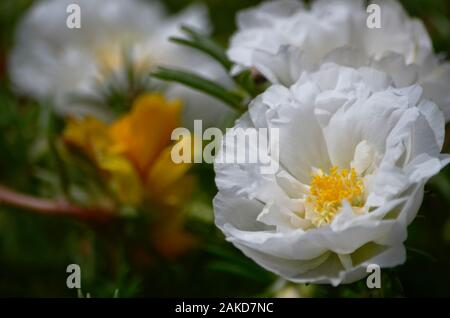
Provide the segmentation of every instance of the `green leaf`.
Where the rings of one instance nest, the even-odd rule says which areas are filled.
[[[242,277],[248,279],[263,283],[267,283],[271,281],[271,276],[266,273],[262,271],[254,271],[239,264],[235,264],[226,262],[219,261],[215,261],[208,264],[207,268],[210,270],[220,272],[226,273]]]
[[[244,89],[252,96],[256,96],[257,94],[257,89],[253,79],[251,70],[245,70],[234,77],[234,80]]]
[[[49,150],[51,156],[56,170],[59,177],[60,186],[63,194],[67,197],[69,196],[69,186],[70,182],[67,170],[64,162],[62,159],[57,146],[57,137],[58,133],[56,130],[56,116],[51,105],[45,104],[47,105],[42,105],[44,111],[43,115],[46,126],[46,134]]]
[[[228,71],[231,69],[232,63],[228,58],[223,47],[209,37],[198,32],[193,29],[186,26],[183,26],[181,29],[187,34],[189,38],[171,37],[170,40],[175,43],[186,46],[199,50],[216,60]]]
[[[214,82],[194,73],[188,71],[171,69],[163,67],[160,67],[150,75],[161,80],[178,82],[192,88],[203,92],[217,98],[237,110],[243,113],[246,109],[243,105],[243,97],[240,95]]]
[[[416,254],[427,259],[432,262],[436,263],[439,261],[434,256],[425,251],[421,249],[411,247],[407,246],[406,245],[406,250],[408,251]]]

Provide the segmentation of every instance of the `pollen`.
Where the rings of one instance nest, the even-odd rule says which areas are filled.
[[[313,221],[316,226],[320,226],[324,223],[331,223],[331,222],[342,206],[342,201],[347,200],[352,207],[362,207],[364,204],[364,184],[362,178],[359,177],[355,169],[343,169],[333,166],[328,174],[321,172],[313,174],[310,186],[310,192],[305,201],[312,205],[313,210],[317,216]]]

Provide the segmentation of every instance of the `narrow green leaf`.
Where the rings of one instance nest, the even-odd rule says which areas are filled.
[[[57,142],[57,134],[55,124],[56,118],[53,109],[50,105],[44,105],[45,119],[47,125],[46,130],[46,135],[50,154],[54,162],[56,170],[58,174],[61,188],[64,195],[67,197],[69,196],[69,182],[70,182],[68,173],[66,169],[64,161],[61,157],[56,144]]]
[[[267,284],[272,279],[271,275],[266,272],[260,271],[254,271],[245,267],[241,266],[238,264],[227,263],[227,262],[216,261],[208,264],[208,269],[213,271],[222,272],[242,277],[263,283]]]
[[[216,46],[217,44],[213,41],[211,39],[205,38],[201,40],[197,40],[189,39],[178,37],[170,37],[169,40],[173,42],[181,45],[190,47],[200,51],[209,56],[218,62],[228,71],[231,69],[232,63],[228,59],[226,55],[222,49]]]
[[[246,70],[234,77],[234,80],[245,90],[252,96],[254,97],[258,94],[257,89],[251,74],[251,70]]]
[[[242,105],[243,97],[235,92],[229,90],[218,84],[199,75],[188,71],[171,69],[163,67],[160,67],[150,75],[161,80],[177,82],[215,97],[237,110],[241,112],[245,112],[245,107]]]
[[[188,46],[197,49],[210,56],[214,59],[218,61],[227,70],[231,70],[232,62],[228,58],[223,47],[208,36],[200,33],[195,30],[191,28],[186,26],[182,26],[181,28],[188,36],[188,38],[173,37],[169,39],[177,44]]]
[[[434,256],[423,250],[416,248],[406,246],[406,250],[416,254],[425,258],[435,263],[439,261]]]

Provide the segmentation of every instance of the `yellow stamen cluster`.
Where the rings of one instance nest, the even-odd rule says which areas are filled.
[[[355,169],[340,169],[334,165],[330,170],[330,174],[318,173],[313,174],[310,186],[310,193],[306,200],[308,203],[312,204],[314,212],[318,215],[316,220],[313,222],[319,227],[323,222],[330,223],[342,205],[342,201],[346,200],[354,207],[362,207],[364,204],[364,186],[363,181],[358,175]]]

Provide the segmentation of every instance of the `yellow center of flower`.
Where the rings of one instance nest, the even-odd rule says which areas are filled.
[[[313,174],[310,186],[310,193],[307,198],[306,201],[312,205],[314,211],[318,216],[312,221],[316,226],[320,226],[323,222],[330,223],[342,205],[342,201],[346,200],[354,207],[362,207],[364,204],[364,185],[363,181],[358,175],[355,169],[340,169],[334,165],[330,170],[329,175],[321,172]]]

